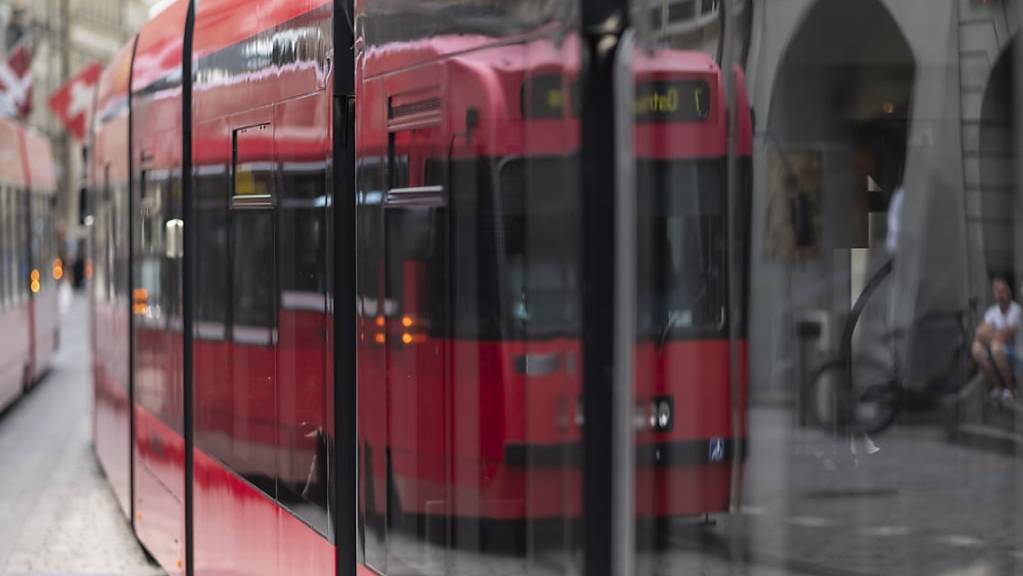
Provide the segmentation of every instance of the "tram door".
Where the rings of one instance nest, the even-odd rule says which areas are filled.
[[[404,525],[416,512],[440,519],[448,514],[449,459],[447,455],[449,396],[445,340],[440,337],[446,316],[446,205],[442,163],[435,160],[441,152],[439,116],[421,118],[415,125],[406,125],[389,133],[385,192],[383,199],[383,299],[382,316],[384,320],[388,435],[387,452],[380,454],[385,471],[381,495],[385,495],[389,536],[414,527]],[[403,544],[401,539],[387,538],[387,566],[396,558],[420,557],[426,551],[420,546]],[[390,122],[398,122],[402,105],[392,98]],[[439,535],[446,529],[438,521],[422,527]],[[422,94],[410,98],[422,101]]]
[[[269,495],[276,497],[274,481],[276,472],[274,424],[276,417],[276,300],[274,296],[277,277],[276,271],[272,165],[266,152],[272,144],[272,130],[268,123],[236,130],[234,136],[234,184],[231,202],[231,357],[231,384],[234,402],[233,456],[241,474]]]

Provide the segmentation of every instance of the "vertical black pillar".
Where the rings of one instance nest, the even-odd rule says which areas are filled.
[[[586,0],[581,3],[582,26],[586,65],[582,83],[581,132],[581,163],[583,234],[582,296],[583,304],[583,398],[584,416],[583,439],[583,569],[586,576],[610,576],[615,573],[614,511],[615,433],[616,424],[614,412],[616,295],[615,289],[616,249],[616,125],[615,74],[617,53],[627,21],[626,0]]]
[[[358,559],[356,526],[357,518],[357,482],[356,325],[356,210],[355,187],[355,111],[354,10],[352,0],[336,0],[334,6],[334,32],[333,181],[333,250],[327,252],[333,255],[332,309],[334,332],[334,399],[335,429],[334,454],[335,469],[334,502],[334,528],[338,576],[356,576]]]
[[[192,50],[194,32],[195,4],[192,0],[189,4],[185,25],[182,67],[182,165],[184,240],[183,246],[182,277],[183,296],[182,303],[183,329],[183,385],[184,481],[184,508],[186,576],[191,576],[194,572],[193,512],[194,500],[194,390],[193,367],[193,313],[195,289],[194,282],[194,204],[194,188],[192,164],[192,94],[193,85]]]

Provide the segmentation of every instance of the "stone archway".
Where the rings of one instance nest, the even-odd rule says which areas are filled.
[[[817,149],[822,157],[825,178],[849,179],[853,182],[830,181],[822,184],[830,197],[820,199],[821,219],[830,213],[856,214],[847,230],[821,230],[821,254],[835,248],[869,247],[869,213],[884,210],[902,178],[915,69],[913,54],[901,29],[882,2],[875,0],[851,2],[844,0],[820,0],[809,12],[787,47],[773,87],[768,127],[773,146],[789,153]]]
[[[1016,183],[1015,170],[1015,131],[1016,121],[1014,100],[1015,41],[1005,46],[991,70],[983,96],[980,114],[977,151],[979,166],[980,207],[979,222],[986,268],[989,273],[1007,274],[1014,268],[1016,257],[1014,245],[1014,224]]]
[[[757,215],[763,258],[754,262],[753,276],[771,278],[780,288],[779,293],[761,292],[753,296],[751,324],[757,328],[751,339],[764,338],[770,326],[793,334],[795,324],[809,318],[821,324],[822,336],[816,343],[817,350],[836,353],[849,310],[881,258],[871,257],[872,246],[884,250],[886,220],[883,214],[903,177],[913,93],[917,71],[915,56],[902,28],[882,0],[816,0],[787,38],[771,81],[760,142],[762,147],[754,193],[761,203]],[[751,345],[751,364],[769,368],[785,362],[769,355],[797,354],[790,350]],[[778,318],[768,302],[784,302],[785,318]],[[865,315],[888,319],[885,310],[871,310]]]

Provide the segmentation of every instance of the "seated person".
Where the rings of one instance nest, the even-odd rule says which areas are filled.
[[[992,290],[995,303],[985,314],[983,323],[977,328],[972,348],[972,356],[992,386],[992,397],[1008,401],[1014,401],[1014,376],[1018,363],[1016,347],[1016,336],[1023,324],[1023,310],[1012,298],[1012,292],[1007,280],[1002,277],[995,277],[992,281]]]

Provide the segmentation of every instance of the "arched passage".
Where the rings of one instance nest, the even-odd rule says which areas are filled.
[[[772,84],[763,139],[764,174],[755,193],[767,203],[763,237],[765,259],[752,274],[776,274],[794,324],[807,312],[826,331],[818,344],[837,352],[849,311],[870,277],[886,257],[886,211],[904,176],[916,73],[915,56],[901,28],[881,0],[816,0],[785,44]],[[857,334],[862,337],[865,327],[876,327],[879,334],[891,317],[882,306],[871,306],[860,319]],[[754,326],[770,326],[774,319],[758,309],[755,301],[752,322]],[[891,300],[886,287],[871,298],[886,307]],[[771,366],[771,360],[754,355],[753,364]],[[754,298],[772,298],[758,293]]]
[[[776,151],[789,160],[779,160],[782,171],[798,172],[788,176],[789,184],[802,178],[800,165],[817,162],[823,164],[816,170],[802,171],[823,179],[816,187],[822,197],[803,201],[817,209],[813,222],[795,222],[790,215],[788,224],[799,230],[803,242],[813,240],[818,245],[809,251],[797,250],[797,254],[825,255],[835,248],[870,248],[870,212],[884,212],[903,176],[915,67],[913,54],[898,24],[879,0],[820,0],[811,8],[785,50],[773,89],[768,121],[769,139]],[[812,183],[796,182],[798,189],[812,190]]]
[[[1014,142],[1015,116],[1013,103],[1014,81],[1015,41],[1005,47],[992,69],[984,94],[982,103],[978,150],[979,164],[979,180],[981,196],[980,213],[973,216],[974,223],[980,227],[986,267],[989,273],[1006,273],[1013,269],[1015,260],[1013,233],[1014,198],[1015,190]]]

